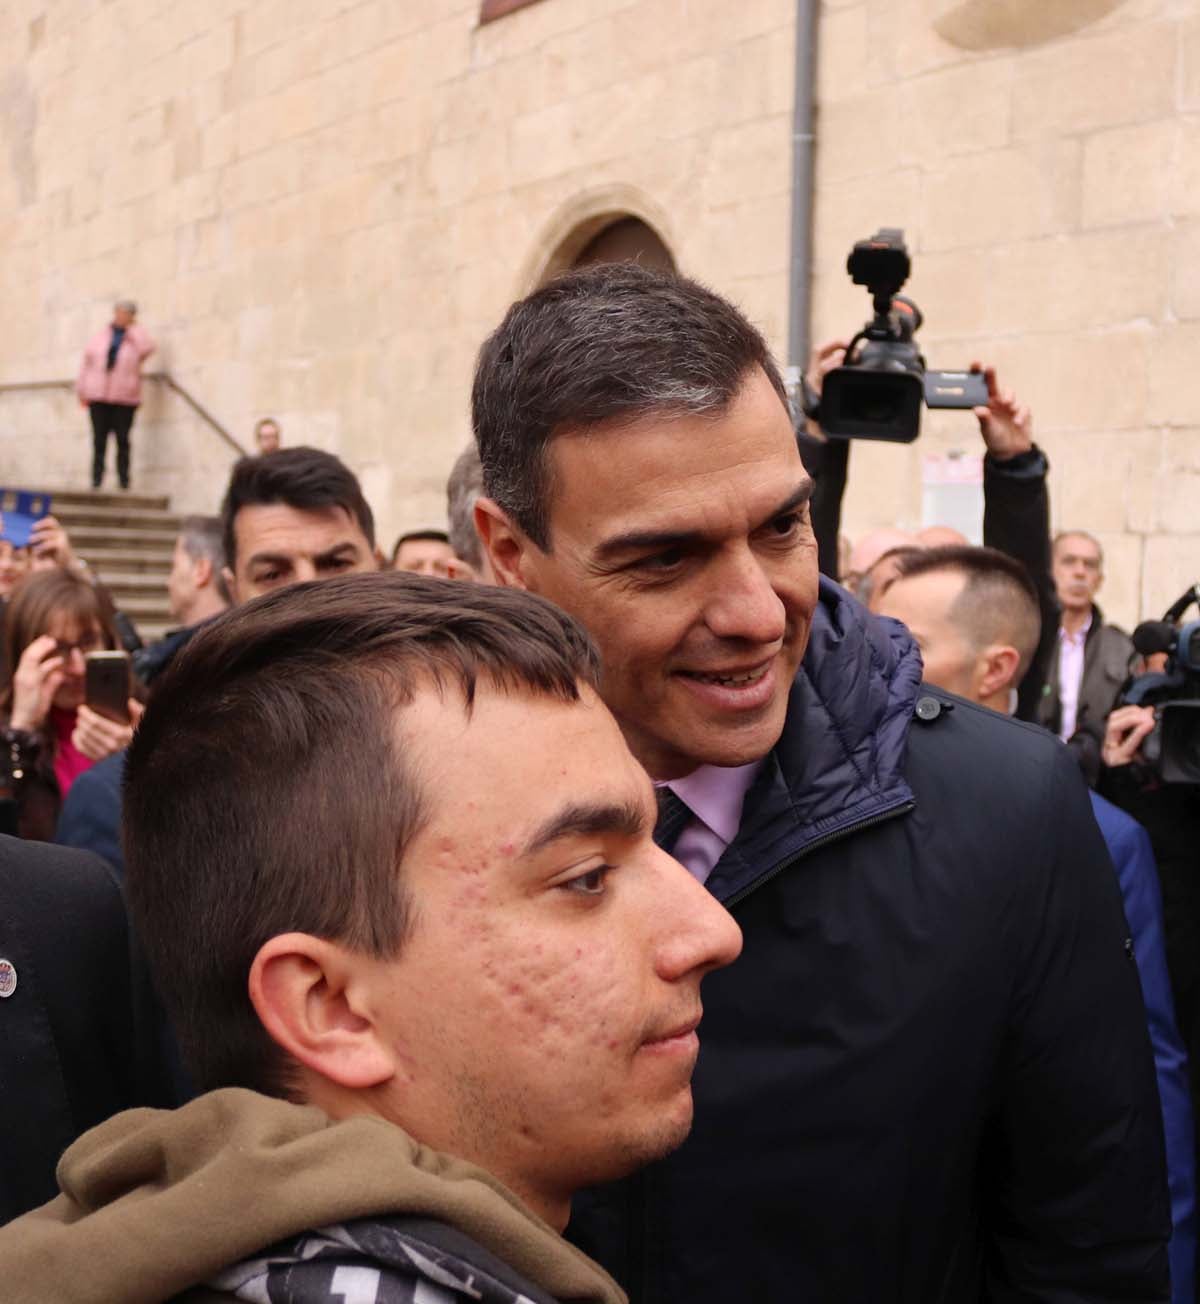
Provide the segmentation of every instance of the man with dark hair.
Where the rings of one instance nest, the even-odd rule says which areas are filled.
[[[454,558],[454,552],[445,531],[434,528],[422,528],[405,532],[398,537],[391,553],[391,569],[404,572],[444,578],[449,576],[451,563]]]
[[[661,785],[659,839],[735,913],[746,934],[745,955],[706,987],[706,1041],[696,1076],[696,1130],[678,1154],[578,1205],[572,1235],[613,1270],[637,1301],[904,1301],[1071,1298],[1140,1301],[1165,1297],[1170,1222],[1153,1062],[1115,882],[1077,770],[1054,739],[985,713],[954,710],[945,693],[920,686],[920,657],[909,636],[818,578],[805,475],[779,374],[761,335],[733,306],[695,283],[627,265],[581,269],[517,302],[479,353],[472,412],[488,496],[476,505],[476,525],[500,582],[546,595],[584,622],[602,653],[602,692],[636,755]]]
[[[1003,553],[987,548],[947,547],[905,555],[898,576],[880,597],[879,611],[906,624],[922,651],[926,680],[986,708],[1009,715],[1015,710],[1017,688],[1040,643],[1039,596],[1025,569]],[[1147,830],[1115,806],[1093,792],[1088,795],[1116,870],[1142,985],[1155,1060],[1166,1141],[1173,1228],[1169,1249],[1173,1304],[1194,1304],[1196,1233],[1193,1112],[1189,1098],[1187,1055],[1177,1027],[1165,949],[1162,898]]]
[[[559,1237],[577,1186],[622,1175],[676,1147],[689,1130],[702,976],[735,958],[741,941],[731,917],[650,839],[655,808],[650,784],[595,691],[596,656],[583,630],[548,602],[499,589],[390,574],[298,586],[237,610],[200,633],[162,679],[129,752],[127,787],[128,888],[134,919],[203,1096],[174,1113],[125,1113],[84,1137],[63,1157],[59,1199],[0,1234],[0,1277],[10,1300],[189,1299],[419,1301],[464,1297],[502,1304],[623,1300],[612,1280]]]
[[[383,560],[375,545],[374,520],[356,477],[338,458],[322,450],[301,446],[238,460],[233,469],[221,513],[225,563],[224,578],[236,603],[285,585],[316,578],[379,569]]]
[[[456,460],[447,482],[447,495],[448,537],[456,558],[450,567],[451,578],[472,579],[487,583],[495,582],[486,555],[481,546],[474,522],[474,506],[483,492],[482,468],[477,448],[473,440],[462,452]]]

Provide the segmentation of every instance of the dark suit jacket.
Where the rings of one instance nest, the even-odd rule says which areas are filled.
[[[85,1131],[118,1111],[138,1105],[168,1106],[175,1103],[152,1016],[144,970],[131,945],[123,899],[111,870],[91,854],[0,836],[0,953],[16,970],[16,988],[0,1004],[0,1223],[43,1203],[56,1193],[54,1170],[62,1151]]]
[[[1093,606],[1092,623],[1085,638],[1083,675],[1079,695],[1075,731],[1090,727],[1103,736],[1105,720],[1116,704],[1122,685],[1128,676],[1134,649],[1130,637],[1117,627],[1105,624],[1099,607]],[[1056,630],[1055,647],[1049,664],[1045,689],[1038,710],[1037,721],[1054,732],[1061,728],[1062,706],[1059,688],[1059,643]]]

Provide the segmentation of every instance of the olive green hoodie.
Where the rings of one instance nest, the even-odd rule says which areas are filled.
[[[140,1109],[120,1114],[85,1134],[65,1153],[58,1167],[59,1197],[0,1230],[0,1295],[9,1304],[160,1304],[286,1236],[359,1218],[411,1215],[450,1225],[556,1299],[621,1304],[626,1298],[609,1276],[532,1213],[498,1181],[474,1165],[428,1149],[383,1119],[361,1116],[335,1122],[315,1108],[294,1105],[239,1088],[207,1093],[176,1111]],[[188,1299],[219,1299],[204,1289]]]

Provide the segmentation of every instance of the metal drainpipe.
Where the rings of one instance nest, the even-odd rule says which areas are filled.
[[[798,389],[809,351],[812,254],[815,93],[819,0],[797,0],[795,47],[795,67],[792,147],[792,214],[786,383],[799,412]]]

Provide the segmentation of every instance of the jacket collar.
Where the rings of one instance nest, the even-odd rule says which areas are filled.
[[[910,722],[922,675],[922,661],[910,633],[896,621],[873,616],[836,584],[822,577],[807,652],[790,694],[784,731],[747,796],[740,831],[715,868],[707,884],[722,901],[739,895],[808,848],[912,804],[912,793],[903,775]]]

